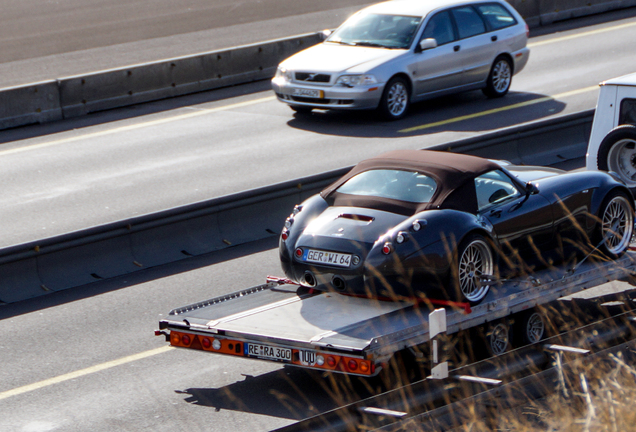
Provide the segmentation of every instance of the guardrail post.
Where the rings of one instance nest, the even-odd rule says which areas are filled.
[[[430,355],[431,357],[431,379],[444,379],[449,376],[448,372],[447,349],[448,343],[447,336],[446,311],[443,307],[435,310],[429,314]]]

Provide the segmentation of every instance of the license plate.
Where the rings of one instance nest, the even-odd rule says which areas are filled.
[[[309,89],[295,88],[293,91],[293,95],[296,96],[306,97],[311,98],[324,98],[324,92],[321,90]]]
[[[314,263],[324,264],[337,266],[344,267],[349,267],[351,263],[351,255],[339,253],[308,249],[304,251],[303,257],[303,261]]]
[[[292,358],[292,350],[287,348],[275,347],[266,345],[254,344],[250,343],[246,344],[247,352],[247,357],[256,357],[261,359],[274,360],[286,362],[291,362]]]

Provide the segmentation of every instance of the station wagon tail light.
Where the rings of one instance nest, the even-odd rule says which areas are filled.
[[[339,77],[336,82],[336,85],[341,84],[339,85],[350,86],[362,85],[377,84],[377,79],[372,75],[367,74],[363,75],[344,75]]]

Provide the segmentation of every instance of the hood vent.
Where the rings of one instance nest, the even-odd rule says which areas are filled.
[[[338,216],[338,218],[342,218],[369,223],[373,221],[375,219],[372,217],[364,215],[360,215],[347,213],[343,213]]]

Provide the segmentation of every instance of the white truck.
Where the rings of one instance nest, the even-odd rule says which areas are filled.
[[[636,73],[623,76],[600,83],[600,90],[586,157],[586,166],[588,170],[598,170],[615,172],[632,191],[636,193]]]

